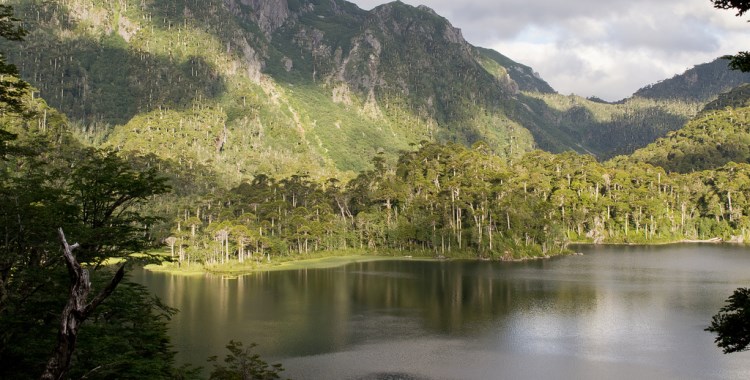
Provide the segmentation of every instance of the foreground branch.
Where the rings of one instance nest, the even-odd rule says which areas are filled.
[[[120,267],[110,282],[91,302],[86,302],[91,289],[91,284],[88,270],[82,268],[73,255],[73,250],[79,247],[78,243],[69,246],[61,227],[57,232],[63,248],[63,253],[70,277],[71,285],[68,301],[63,310],[58,335],[58,342],[55,351],[49,360],[41,379],[48,380],[55,380],[62,379],[69,369],[71,359],[74,351],[78,333],[81,325],[106,298],[112,293],[124,276],[124,263]]]

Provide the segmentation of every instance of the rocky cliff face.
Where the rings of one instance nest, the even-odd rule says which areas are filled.
[[[287,0],[239,0],[243,3],[250,6],[253,11],[253,18],[263,32],[268,35],[284,24],[284,23],[290,15]]]
[[[346,3],[333,1],[329,7],[315,6],[315,16],[303,14],[277,31],[271,38],[274,46],[285,55],[281,58],[285,72],[298,78],[307,78],[317,83],[324,83],[339,94],[343,85],[366,100],[367,108],[376,113],[378,106],[395,98],[406,99],[412,108],[425,117],[441,121],[455,120],[464,105],[463,97],[471,97],[478,106],[492,110],[496,108],[496,100],[514,95],[519,86],[509,76],[498,78],[488,73],[478,62],[479,52],[464,40],[460,30],[425,6],[414,7],[397,2],[382,5],[369,12],[341,6]],[[285,43],[284,36],[290,36],[297,50],[291,51]]]
[[[226,172],[243,173],[240,162],[250,166],[277,160],[273,170],[290,166],[286,158],[315,166],[334,165],[343,169],[362,169],[376,151],[397,152],[423,140],[450,141],[467,144],[485,140],[495,151],[514,156],[532,148],[534,139],[513,114],[528,113],[527,108],[512,106],[524,85],[516,81],[505,61],[480,62],[485,55],[464,40],[461,31],[430,9],[394,2],[366,11],[344,0],[151,0],[121,0],[108,7],[97,1],[35,2],[28,0],[10,0],[22,18],[35,20],[35,31],[19,49],[8,48],[9,56],[52,106],[66,110],[70,119],[102,129],[102,135],[110,136],[111,129],[120,130],[117,147],[129,146],[131,138],[143,146],[163,140],[151,120],[173,118],[175,136],[185,137],[187,121],[215,114],[207,121],[195,121],[196,125],[209,125],[219,130],[190,138],[194,152],[207,151],[218,133],[224,143],[220,154],[235,154],[232,160],[220,160]],[[155,117],[153,112],[173,112]]]

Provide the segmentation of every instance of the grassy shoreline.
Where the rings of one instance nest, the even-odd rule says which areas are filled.
[[[576,251],[570,251],[548,256],[527,256],[519,258],[507,259],[495,257],[479,257],[473,252],[453,252],[450,257],[436,256],[433,251],[389,251],[377,250],[350,249],[346,250],[317,252],[298,256],[289,256],[275,257],[269,262],[264,259],[258,261],[254,260],[248,260],[244,263],[233,261],[225,264],[205,265],[197,263],[179,265],[175,262],[166,262],[159,264],[149,264],[143,268],[149,271],[187,276],[217,275],[233,277],[261,272],[308,269],[320,269],[340,267],[353,263],[392,260],[417,260],[424,261],[469,260],[515,262],[543,259],[560,256],[571,255],[576,255]],[[742,244],[734,241],[713,238],[702,240],[693,240],[685,239],[674,241],[653,242],[649,243],[627,242],[604,243],[582,242],[571,242],[570,246],[627,246],[650,245],[657,246],[675,244]]]
[[[552,256],[525,257],[508,260],[494,258],[478,257],[476,253],[468,252],[453,253],[450,257],[436,256],[433,251],[386,251],[352,249],[348,250],[320,252],[299,256],[274,257],[270,263],[264,259],[259,261],[247,260],[243,263],[232,261],[228,263],[207,266],[197,263],[179,265],[175,262],[165,262],[161,264],[151,264],[144,267],[147,271],[189,276],[207,275],[238,276],[261,272],[307,269],[319,269],[339,267],[353,263],[393,260],[435,261],[456,260],[471,260],[515,262],[542,259],[569,254],[573,252],[565,252]]]

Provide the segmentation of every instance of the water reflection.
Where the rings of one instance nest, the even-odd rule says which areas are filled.
[[[750,362],[748,354],[722,355],[703,328],[733,288],[750,284],[750,257],[744,248],[719,246],[669,246],[589,248],[586,256],[522,263],[497,263],[464,261],[436,262],[403,261],[359,263],[340,268],[264,273],[233,279],[214,277],[185,277],[138,272],[135,279],[146,284],[167,303],[182,310],[173,323],[172,332],[180,360],[204,364],[206,356],[220,354],[230,338],[259,343],[262,354],[283,360],[289,376],[304,378],[379,378],[377,374],[397,373],[414,378],[534,378],[548,375],[553,378],[750,378]]]

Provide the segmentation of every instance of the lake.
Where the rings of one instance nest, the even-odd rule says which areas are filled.
[[[725,355],[713,344],[714,335],[703,330],[734,289],[750,286],[750,248],[726,245],[671,245],[650,247],[613,246],[576,248],[585,255],[516,263],[460,261],[431,262],[413,261],[381,261],[352,264],[339,268],[258,273],[234,279],[211,276],[187,277],[136,270],[132,277],[181,312],[171,321],[171,335],[180,361],[206,366],[209,355],[224,357],[229,339],[258,343],[258,350],[267,360],[284,364],[283,376],[297,379],[750,379],[750,352]]]

